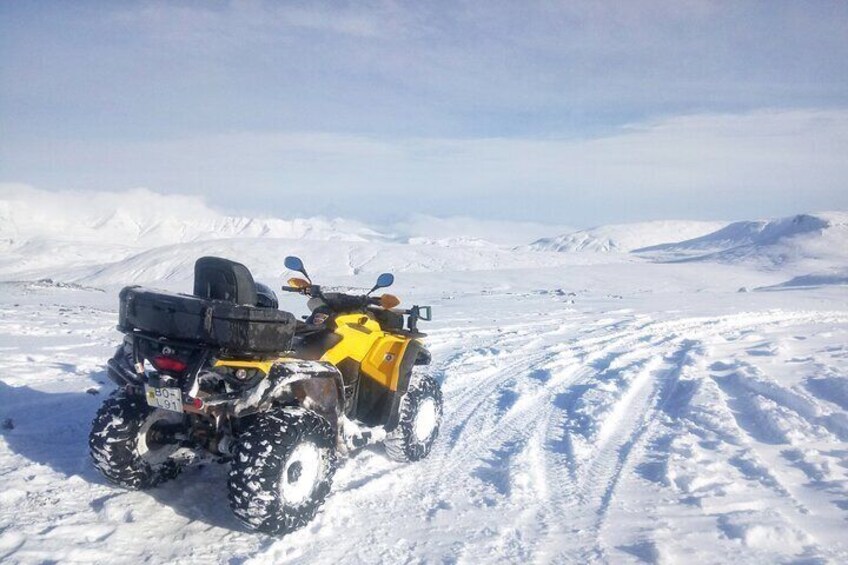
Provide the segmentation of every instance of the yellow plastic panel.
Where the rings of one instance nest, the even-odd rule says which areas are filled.
[[[242,368],[247,369],[259,369],[267,375],[270,371],[271,366],[280,360],[250,361],[240,360],[218,359],[214,364],[215,367],[230,367],[238,369]],[[286,360],[283,357],[281,360]]]
[[[366,374],[391,390],[396,390],[399,377],[399,370],[409,339],[387,334],[376,342],[362,362],[361,367]]]
[[[384,334],[377,322],[362,314],[340,316],[336,317],[336,329],[335,333],[342,337],[339,343],[325,352],[321,359],[337,366],[346,358],[350,358],[360,363],[371,349],[375,341],[379,340]]]

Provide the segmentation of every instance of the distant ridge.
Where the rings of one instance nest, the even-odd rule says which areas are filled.
[[[24,245],[32,240],[86,241],[120,243],[129,246],[146,247],[211,239],[243,238],[247,237],[355,241],[385,240],[391,238],[357,221],[319,217],[302,219],[256,218],[225,215],[207,207],[199,198],[180,195],[165,195],[141,189],[117,193],[51,192],[24,186],[4,187],[0,195],[0,239],[6,248]]]
[[[350,275],[385,272],[439,272],[546,267],[631,262],[720,262],[767,270],[782,270],[795,279],[787,281],[788,288],[841,282],[848,267],[848,212],[828,212],[802,214],[783,218],[726,223],[670,220],[611,225],[570,232],[517,247],[515,238],[523,233],[544,233],[545,226],[464,218],[442,219],[412,217],[408,226],[401,222],[376,229],[355,220],[318,218],[294,219],[254,218],[223,214],[206,206],[200,198],[180,195],[164,195],[140,189],[120,193],[51,192],[20,185],[0,184],[0,280],[37,280],[42,278],[96,285],[120,284],[126,281],[182,281],[191,277],[194,260],[201,255],[220,255],[240,260],[269,279],[283,275],[282,260],[287,254],[301,254],[320,272]]]
[[[806,259],[813,260],[827,258],[848,258],[848,212],[820,212],[767,220],[734,222],[714,232],[693,239],[635,249],[635,253],[650,255],[668,261],[712,261],[729,262],[750,261],[761,265],[766,264],[779,265]]]
[[[706,234],[722,227],[726,223],[718,222],[662,220],[646,222],[607,225],[568,233],[555,237],[540,239],[529,245],[529,249],[536,251],[626,253],[638,248],[688,239]]]
[[[687,250],[706,251],[725,250],[743,246],[760,245],[770,245],[778,242],[783,239],[806,233],[820,233],[833,225],[832,221],[823,215],[798,214],[799,215],[771,220],[747,221],[734,222],[721,229],[703,236],[683,241],[651,246],[633,250],[637,252],[664,251],[682,251]]]

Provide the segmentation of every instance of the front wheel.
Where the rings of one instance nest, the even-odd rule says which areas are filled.
[[[239,434],[229,476],[229,503],[236,517],[251,528],[272,535],[282,535],[303,527],[312,519],[330,491],[335,465],[335,433],[328,421],[311,411],[296,407],[288,407],[275,412],[258,414],[244,419],[243,431]]]
[[[386,436],[385,447],[387,455],[392,459],[398,461],[416,461],[428,456],[438,435],[442,415],[443,403],[440,385],[434,378],[428,375],[412,375],[408,389],[401,400],[397,426]]]
[[[151,408],[141,396],[129,394],[125,389],[119,389],[106,399],[96,415],[89,436],[90,455],[96,467],[111,482],[125,488],[140,490],[150,488],[177,476],[181,469],[179,463],[171,457],[180,447],[172,441],[166,441],[167,435],[166,431],[183,425],[183,414]]]

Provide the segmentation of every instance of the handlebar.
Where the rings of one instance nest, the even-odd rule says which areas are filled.
[[[341,311],[355,309],[363,309],[371,305],[379,305],[379,298],[366,295],[356,295],[337,292],[324,292],[320,285],[310,285],[305,287],[282,286],[281,289],[286,292],[290,292],[302,294],[310,298],[316,298],[321,300],[327,304],[331,309]]]
[[[353,310],[366,309],[370,307],[381,307],[381,298],[376,296],[362,295],[354,295],[336,292],[324,293],[319,285],[312,285],[304,287],[282,286],[281,291],[299,293],[312,298],[320,299],[331,309],[339,312]],[[414,306],[409,309],[401,310],[389,310],[396,313],[408,316],[408,326],[410,331],[417,332],[417,321],[430,321],[432,318],[430,306]]]
[[[299,288],[290,286],[282,286],[281,289],[282,290],[286,292],[289,292],[302,293],[304,289]]]

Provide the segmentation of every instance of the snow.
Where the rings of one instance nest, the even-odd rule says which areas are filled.
[[[724,224],[717,222],[687,221],[653,221],[603,226],[568,233],[552,238],[542,238],[532,243],[528,248],[538,251],[573,252],[589,251],[594,252],[626,252],[645,247],[695,238],[721,228]]]
[[[416,439],[423,442],[431,437],[438,422],[438,413],[435,401],[431,398],[426,398],[420,405],[414,421],[413,429]]]
[[[304,443],[297,446],[290,455],[280,479],[280,489],[286,502],[294,506],[299,506],[307,501],[316,484],[322,476],[322,452],[314,443]],[[294,465],[302,466],[302,470],[297,479],[290,479],[289,469]],[[325,448],[324,453],[329,452]]]
[[[209,239],[236,237],[269,237],[299,239],[366,241],[388,237],[360,223],[348,220],[318,218],[283,220],[275,218],[254,218],[224,215],[206,206],[200,198],[180,195],[164,195],[141,189],[118,193],[49,192],[22,185],[0,184],[0,240],[14,248],[32,239],[47,240],[101,242],[105,239],[117,240],[127,245],[149,246]]]
[[[848,269],[837,269],[832,272],[820,273],[813,273],[796,276],[791,279],[781,283],[767,287],[763,287],[759,290],[775,290],[822,286],[831,285],[848,285]]]
[[[354,563],[439,562],[846,562],[848,547],[844,534],[848,510],[848,300],[844,283],[848,239],[838,212],[754,223],[761,228],[727,231],[696,244],[637,253],[608,253],[535,251],[456,232],[384,237],[370,227],[332,235],[314,230],[289,236],[177,237],[168,240],[122,239],[133,224],[123,219],[80,227],[49,253],[62,234],[42,226],[17,230],[15,246],[49,242],[42,256],[22,269],[4,253],[0,271],[0,349],[0,560],[11,563],[72,562]],[[368,288],[379,271],[394,271],[397,282],[391,290],[407,304],[432,304],[435,320],[424,324],[434,361],[425,370],[442,383],[445,405],[439,438],[429,458],[411,465],[389,461],[377,447],[365,449],[342,463],[326,505],[310,525],[280,540],[249,532],[229,513],[224,465],[192,467],[174,481],[147,492],[129,492],[107,485],[88,460],[87,433],[96,409],[112,389],[103,367],[121,336],[115,331],[117,294],[122,284],[142,282],[188,291],[193,260],[203,254],[220,254],[245,261],[261,281],[278,285],[286,275],[281,259],[288,253],[300,254],[314,279],[334,285]],[[304,300],[281,294],[282,307],[303,315]],[[673,229],[665,243],[685,240]],[[779,248],[788,260],[773,262]],[[410,241],[420,236],[443,244]]]
[[[473,240],[481,240],[500,245],[518,246],[548,235],[552,232],[560,232],[573,231],[573,228],[528,222],[485,220],[464,217],[438,218],[417,214],[392,225],[389,231],[398,234],[398,239],[431,238],[437,233],[439,239],[450,239],[463,238]]]
[[[738,262],[773,267],[782,267],[787,264],[806,262],[828,266],[844,266],[848,255],[848,249],[845,244],[848,239],[848,212],[824,212],[813,214],[801,214],[789,217],[768,220],[736,222],[714,232],[690,240],[636,249],[636,253],[654,253],[667,260],[716,261],[731,263]]]
[[[224,215],[207,207],[200,198],[178,195],[163,195],[140,189],[119,193],[50,192],[23,185],[0,184],[0,248],[3,252],[0,262],[0,273],[28,280],[41,273],[49,277],[73,268],[94,269],[112,262],[121,261],[141,252],[178,243],[246,238],[364,242],[388,240],[392,237],[351,220],[318,218],[284,220],[276,218],[253,218]]]

